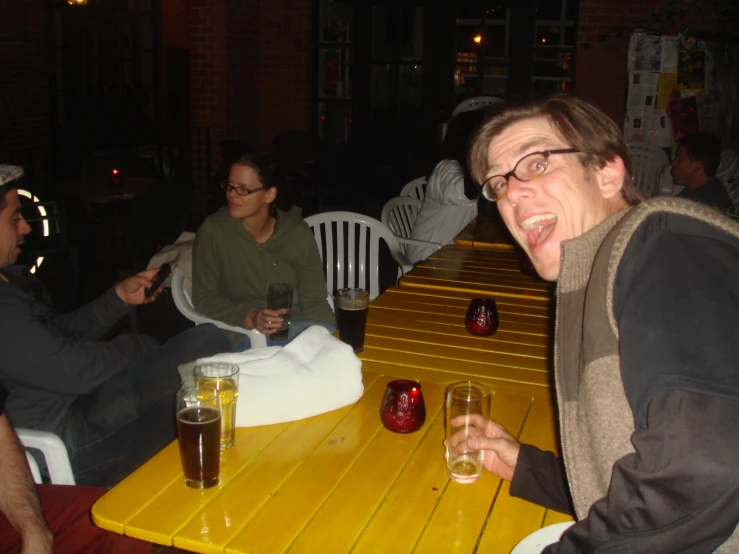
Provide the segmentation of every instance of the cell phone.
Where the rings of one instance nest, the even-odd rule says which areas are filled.
[[[152,286],[145,289],[145,296],[148,300],[158,289],[171,272],[171,267],[169,263],[165,263],[160,267],[158,272],[152,281]]]

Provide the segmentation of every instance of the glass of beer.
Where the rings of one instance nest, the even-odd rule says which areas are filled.
[[[465,484],[474,482],[481,476],[484,453],[482,450],[476,451],[469,449],[467,445],[467,438],[474,436],[483,436],[490,412],[490,390],[485,386],[479,383],[468,381],[455,383],[449,386],[446,393],[445,413],[446,463],[449,478],[456,482]]]
[[[220,434],[220,449],[224,450],[233,446],[235,437],[235,426],[236,402],[238,395],[238,387],[239,369],[238,365],[222,362],[213,362],[197,365],[194,370],[196,385],[200,387],[214,389],[218,394],[221,405],[222,419]]]
[[[199,387],[182,387],[177,394],[177,413],[178,441],[185,482],[189,487],[200,489],[208,488],[218,484],[220,467],[220,451],[221,411],[219,398],[216,390]]]
[[[288,338],[290,313],[292,302],[292,297],[293,291],[291,285],[284,283],[274,283],[269,285],[267,302],[269,310],[278,310],[285,309],[289,310],[286,314],[282,315],[283,323],[280,329],[270,335],[271,339],[277,341],[285,340]]]
[[[352,346],[355,353],[363,352],[365,334],[369,303],[369,292],[362,289],[345,288],[337,291],[335,295],[335,304],[339,337],[344,342]]]

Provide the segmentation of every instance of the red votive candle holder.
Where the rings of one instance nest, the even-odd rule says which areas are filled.
[[[111,184],[114,186],[120,186],[122,183],[122,177],[119,170],[115,168],[111,170]]]
[[[390,431],[398,433],[411,433],[421,428],[425,421],[426,414],[425,405],[420,384],[411,380],[396,380],[389,383],[382,401],[380,413],[383,425]]]
[[[480,336],[488,336],[493,334],[497,330],[499,323],[499,318],[495,301],[491,299],[477,298],[471,300],[465,319],[465,326],[470,333]]]

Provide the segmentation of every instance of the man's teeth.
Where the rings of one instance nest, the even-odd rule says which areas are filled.
[[[554,214],[546,214],[544,215],[537,215],[526,219],[522,221],[522,226],[524,230],[529,231],[533,230],[540,221],[548,220],[557,218]]]

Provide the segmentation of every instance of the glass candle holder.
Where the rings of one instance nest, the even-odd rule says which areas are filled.
[[[113,186],[118,186],[122,185],[122,176],[119,169],[113,169],[111,170],[111,174],[110,178],[112,187]]]
[[[496,332],[499,324],[499,319],[495,301],[491,299],[475,298],[470,303],[465,319],[465,326],[470,333],[480,336],[489,336]]]
[[[380,413],[383,425],[390,431],[398,433],[411,433],[421,428],[425,421],[426,414],[425,405],[420,384],[411,380],[396,380],[389,383],[382,401]]]

